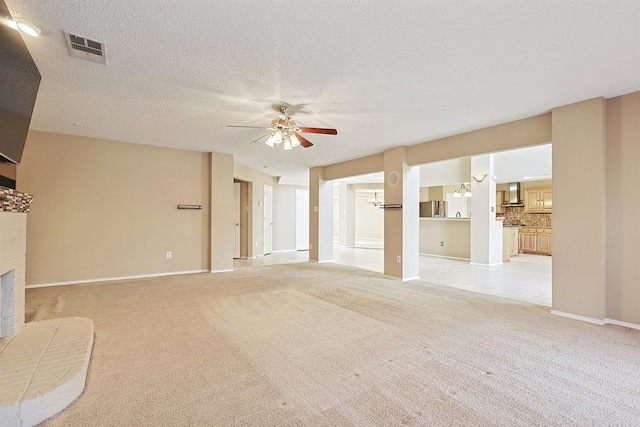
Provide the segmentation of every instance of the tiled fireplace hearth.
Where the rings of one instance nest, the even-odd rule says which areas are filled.
[[[0,427],[18,426],[23,427],[34,426],[61,411],[80,395],[84,389],[93,340],[93,322],[89,319],[72,317],[25,323],[25,273],[27,217],[33,196],[0,186],[0,362]]]

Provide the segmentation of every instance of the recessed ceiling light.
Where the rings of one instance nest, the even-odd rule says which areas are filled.
[[[37,26],[23,22],[18,22],[17,25],[20,30],[29,35],[35,37],[39,36],[41,33],[41,31]]]
[[[31,36],[36,37],[41,34],[41,30],[34,24],[26,20],[22,19],[16,19],[12,20],[7,18],[6,20],[6,24],[13,29],[18,30],[22,32]]]
[[[19,30],[19,29],[16,22],[10,19],[8,19],[7,18],[6,23],[9,27],[14,29],[15,30]]]
[[[532,178],[531,176],[527,176],[523,177],[524,180],[528,180]]]

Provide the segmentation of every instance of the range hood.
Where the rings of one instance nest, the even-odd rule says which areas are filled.
[[[505,202],[505,206],[524,206],[522,199],[520,197],[521,192],[520,191],[520,182],[513,182],[509,184],[509,188]]]

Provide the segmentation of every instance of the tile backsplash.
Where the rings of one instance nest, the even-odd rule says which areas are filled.
[[[25,213],[30,212],[30,206],[33,200],[33,196],[29,194],[20,192],[15,190],[4,187],[0,187],[0,211],[11,212],[21,212]]]
[[[522,225],[540,227],[552,227],[552,214],[548,213],[525,213],[525,207],[505,207],[504,220],[504,224],[509,225],[517,224]]]

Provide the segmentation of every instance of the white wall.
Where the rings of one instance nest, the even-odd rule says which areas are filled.
[[[364,197],[356,196],[355,211],[355,238],[384,239],[384,210],[368,203],[369,197]]]
[[[296,250],[296,190],[308,190],[309,187],[292,185],[278,185],[274,186],[273,205],[273,251],[287,251]]]
[[[524,176],[537,177],[548,177],[552,175],[552,151],[551,144],[537,146],[500,152],[494,154],[494,174],[497,180],[509,180],[520,181]]]

